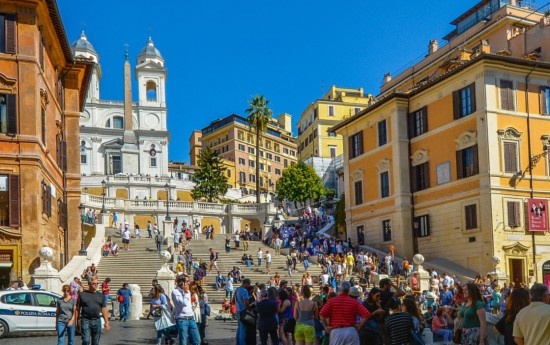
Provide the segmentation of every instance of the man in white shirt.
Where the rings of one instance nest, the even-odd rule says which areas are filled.
[[[266,250],[266,264],[267,274],[270,274],[271,272],[271,266],[272,260],[271,255],[269,251],[270,250]]]
[[[122,234],[123,241],[124,247],[125,250],[129,250],[130,236],[130,232],[128,227],[125,227]]]
[[[257,257],[258,267],[262,267],[261,266],[263,255],[263,253],[261,247],[260,247],[257,252]]]
[[[178,333],[178,345],[187,345],[189,336],[192,345],[200,345],[200,337],[198,327],[194,318],[191,299],[191,294],[189,288],[190,278],[186,275],[180,275],[177,279],[177,286],[172,293],[172,300],[174,305],[175,311],[176,325]]]

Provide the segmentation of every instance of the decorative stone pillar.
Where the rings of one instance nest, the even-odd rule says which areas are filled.
[[[132,295],[132,301],[130,304],[129,316],[129,320],[140,320],[140,319],[143,315],[143,304],[142,306],[143,300],[142,295],[140,291],[140,286],[136,284],[129,284],[129,287],[131,291]]]
[[[100,213],[99,219],[100,223],[98,224],[101,224],[105,226],[105,227],[109,227],[113,224],[110,224],[110,213],[106,212],[107,213]]]
[[[53,256],[54,256],[54,252],[52,248],[45,246],[40,249],[39,254],[41,258],[41,264],[35,271],[33,275],[33,280],[36,285],[40,285],[42,289],[59,294],[61,293],[61,283],[60,276],[58,270],[53,267],[50,261]]]
[[[503,285],[503,283],[507,281],[507,277],[505,273],[501,272],[498,267],[500,263],[500,258],[497,256],[492,256],[492,258],[491,259],[494,267],[493,271],[488,273],[497,283],[501,288]]]
[[[169,263],[171,259],[171,254],[167,251],[163,251],[159,254],[161,259],[164,263],[161,268],[161,269],[157,271],[156,280],[157,278],[158,282],[163,288],[168,297],[175,288],[175,279],[176,275],[169,267]]]
[[[428,272],[423,268],[423,264],[425,260],[422,254],[417,254],[413,256],[413,261],[415,264],[415,268],[414,272],[418,272],[418,277],[419,289],[420,291],[424,291],[424,290],[428,291],[430,287],[430,276]]]

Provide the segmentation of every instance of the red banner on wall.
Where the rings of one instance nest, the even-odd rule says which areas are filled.
[[[548,201],[545,199],[529,199],[528,204],[529,231],[548,231],[548,210],[547,212],[548,205]]]

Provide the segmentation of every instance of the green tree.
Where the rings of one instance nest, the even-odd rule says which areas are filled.
[[[198,163],[199,170],[193,175],[192,179],[195,184],[192,195],[195,200],[202,198],[206,198],[210,203],[221,196],[224,196],[227,191],[228,187],[226,172],[226,168],[216,151],[210,148],[203,148],[199,154]]]
[[[255,170],[256,192],[256,197],[257,203],[260,203],[260,166],[259,157],[261,135],[267,131],[267,127],[272,118],[272,110],[268,107],[269,101],[262,96],[258,95],[252,98],[248,103],[250,107],[245,112],[249,114],[247,119],[250,129],[255,131],[256,137],[256,148],[255,153],[256,157]],[[267,184],[267,181],[263,182]]]
[[[312,167],[302,162],[291,166],[284,170],[281,177],[277,181],[276,189],[277,191],[277,198],[280,200],[290,200],[296,204],[299,202],[303,204],[308,200],[317,200],[324,192],[324,187],[320,178]]]

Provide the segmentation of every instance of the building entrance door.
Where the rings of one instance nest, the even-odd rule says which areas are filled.
[[[510,275],[512,281],[517,284],[517,283],[521,283],[525,282],[524,261],[524,259],[509,259]]]

